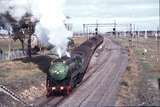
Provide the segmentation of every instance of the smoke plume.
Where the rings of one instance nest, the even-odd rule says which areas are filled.
[[[64,0],[1,0],[0,3],[1,8],[0,13],[4,13],[7,11],[10,13],[12,17],[14,17],[18,22],[25,14],[26,13],[30,13],[33,15],[32,20],[39,20],[39,21],[36,26],[35,33],[39,38],[43,44],[44,45],[51,44],[55,46],[58,54],[60,58],[64,54],[69,56],[68,52],[67,51],[68,37],[72,37],[72,33],[68,31],[65,27],[64,23],[65,17],[63,13],[63,8],[62,8],[64,4]]]
[[[30,7],[31,3],[30,5],[31,0],[0,0],[0,7],[1,5],[0,13],[4,13],[8,11],[13,18],[18,21],[23,17],[21,16],[25,16],[23,15],[28,12],[28,13],[32,12],[30,10],[31,5]]]

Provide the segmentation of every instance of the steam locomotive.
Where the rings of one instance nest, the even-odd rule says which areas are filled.
[[[71,57],[69,57],[65,56],[61,58],[56,60],[51,64],[47,74],[46,86],[47,92],[47,96],[51,96],[53,94],[58,92],[59,93],[66,94],[64,95],[69,95],[73,88],[75,88],[77,84],[79,84],[82,80],[85,74],[91,58],[97,47],[101,44],[102,44],[104,38],[102,36],[98,35],[95,36],[86,41],[78,47],[74,49],[71,53]]]

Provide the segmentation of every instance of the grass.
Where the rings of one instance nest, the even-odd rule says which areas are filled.
[[[128,70],[126,71],[131,71],[131,66],[128,65],[126,69]]]
[[[148,100],[151,101],[152,101],[151,97],[149,96],[154,96],[155,98],[154,94],[150,93],[151,92],[155,93],[157,92],[152,90],[150,91],[147,89],[154,89],[151,87],[157,88],[156,83],[157,85],[157,79],[160,78],[160,63],[157,63],[156,59],[157,57],[157,44],[154,38],[149,38],[147,39],[141,38],[140,37],[138,43],[133,37],[132,47],[129,47],[135,58],[129,60],[133,67],[132,66],[131,73],[128,67],[127,70],[124,75],[123,81],[128,81],[129,87],[130,88],[125,87],[124,89],[122,86],[121,90],[122,92],[124,91],[126,92],[121,95],[126,95],[124,94],[128,92],[129,97],[130,96],[131,103],[132,101],[131,105],[135,103],[136,105],[136,102],[134,102],[134,99],[137,99],[142,98],[138,96],[143,96],[143,98],[142,99],[147,102]],[[119,41],[124,47],[129,46],[128,43],[128,38],[122,38],[118,39],[117,37],[117,41]],[[127,97],[126,99],[126,104],[129,104],[128,99]],[[125,101],[125,100],[122,99],[122,105]],[[134,66],[137,66],[137,69],[134,69]],[[144,50],[147,49],[147,51],[145,54]],[[135,59],[135,63],[133,63],[134,61]],[[157,66],[157,68],[154,67]],[[160,55],[159,58],[160,60]],[[132,91],[127,91],[130,90]],[[136,77],[137,75],[137,79]],[[153,100],[155,100],[154,98]],[[126,88],[126,91],[125,90]],[[157,98],[158,100],[158,97]]]
[[[132,41],[133,39],[132,43],[133,47],[132,47],[134,54],[135,52],[136,57],[138,60],[140,66],[142,70],[142,72],[147,73],[146,75],[148,75],[149,79],[155,79],[160,78],[160,61],[158,64],[157,59],[158,57],[160,60],[160,56],[157,56],[157,42],[155,38],[151,38],[145,39],[142,37],[140,37],[137,42],[137,38],[133,38]],[[121,38],[116,38],[116,39],[121,45],[125,47],[129,47],[129,43],[128,40],[130,39],[123,37]],[[147,53],[144,53],[144,49],[147,49]]]
[[[0,49],[2,49],[4,51],[8,51],[9,49],[9,44],[10,42],[11,49],[21,49],[22,48],[21,45],[20,41],[18,39],[15,43],[15,41],[11,39],[0,39]]]
[[[142,61],[141,62],[142,67],[143,65],[143,70],[146,71],[151,71],[152,69],[151,65],[149,63]]]
[[[38,57],[34,58],[33,57],[32,62],[28,62],[26,59],[11,61],[6,61],[0,62],[0,80],[4,79],[8,80],[6,79],[10,80],[14,79],[23,78],[28,75],[29,76],[35,75],[35,74],[39,72],[44,72],[44,74],[47,70],[50,64],[49,64],[51,60],[51,58],[42,56]],[[7,39],[0,39],[0,48],[4,50],[5,51],[9,50],[8,49],[8,42],[11,40]],[[77,46],[81,44],[82,43],[88,39],[84,37],[81,38],[79,37],[74,37],[73,39]],[[12,48],[21,48],[21,45],[19,41],[14,42],[12,39]]]
[[[1,77],[6,78],[7,76],[7,72],[0,71],[0,78],[3,78]]]
[[[46,55],[45,56],[41,55],[43,56],[33,56],[32,60],[27,60],[27,58],[19,59],[11,61],[6,61],[0,62],[0,84],[2,84],[6,86],[13,91],[15,91],[17,95],[21,96],[28,101],[32,101],[30,100],[29,100],[28,96],[32,97],[32,99],[36,98],[42,95],[44,96],[46,91],[45,88],[46,74],[48,71],[48,69],[53,58],[50,57]],[[2,51],[8,51],[8,44],[10,41],[6,39],[4,40],[0,39],[0,48],[4,50]],[[88,39],[84,37],[84,38],[75,37],[73,38],[76,45],[77,46],[84,42],[84,41]],[[14,42],[13,40],[10,47],[16,49],[21,48],[21,43],[18,41]],[[38,87],[37,90],[33,89],[32,91],[32,87]],[[24,95],[21,95],[21,93],[24,93]],[[26,95],[26,90],[28,90],[27,93]]]
[[[155,38],[151,38],[145,39],[141,37],[137,42],[137,39],[135,38],[133,38],[133,43],[132,41],[133,46],[132,49],[133,49],[136,56],[138,60],[141,67],[142,67],[142,71],[145,73],[149,73],[146,75],[148,75],[150,79],[156,79],[160,77],[160,67],[159,65],[160,63],[157,63],[157,40],[156,42]],[[130,46],[128,44],[128,38],[119,38],[121,39],[117,39],[124,47],[126,46]],[[147,53],[143,54],[144,53],[144,49],[147,49]],[[160,59],[160,55],[158,58]]]
[[[78,46],[87,40],[87,37],[73,37],[74,43],[75,41],[76,46]]]
[[[135,54],[139,56],[142,55],[142,51],[143,53],[142,49],[134,49]]]
[[[26,76],[30,76],[35,74],[36,72],[33,71],[37,71],[36,68],[36,66],[32,64],[26,64],[20,61],[6,61],[1,63],[0,64],[0,80],[4,79],[7,80],[12,80],[22,78]]]
[[[22,48],[21,43],[19,40],[15,41],[11,39],[0,39],[0,49],[2,49],[4,51],[8,51],[9,49],[9,42],[11,45],[11,49],[21,49]],[[83,42],[87,40],[87,37],[73,37],[74,43],[75,41],[76,46],[78,46],[83,43]],[[25,47],[27,47],[27,45],[25,42]]]
[[[143,50],[138,48],[139,49],[134,49],[134,53],[135,53],[141,66],[142,66],[143,71],[147,72],[145,71],[151,71],[153,68],[152,64],[148,61],[146,56],[144,55],[143,54]]]

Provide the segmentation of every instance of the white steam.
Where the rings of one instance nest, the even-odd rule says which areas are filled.
[[[41,41],[44,45],[51,44],[55,46],[59,57],[61,57],[64,55],[70,56],[67,51],[68,37],[72,37],[72,33],[68,31],[67,30],[64,24],[65,17],[63,13],[63,8],[64,0],[2,0],[1,2],[0,0],[0,5],[3,9],[4,10],[0,10],[0,13],[5,13],[3,12],[9,11],[9,12],[17,21],[21,19],[22,16],[24,16],[26,12],[30,13],[33,15],[33,19],[39,20],[39,22],[36,26],[36,29],[35,34],[39,37]]]
[[[12,16],[13,17],[18,21],[23,17],[26,12],[30,13],[32,11],[30,9],[31,5],[32,4],[30,4],[32,0],[0,0],[0,7],[1,5],[0,13],[5,13],[7,10]]]

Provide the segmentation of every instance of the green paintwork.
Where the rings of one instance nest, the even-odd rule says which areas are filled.
[[[54,63],[54,64],[50,66],[49,73],[51,77],[52,78],[56,80],[60,81],[66,78],[68,71],[68,66],[66,64],[62,63]]]

